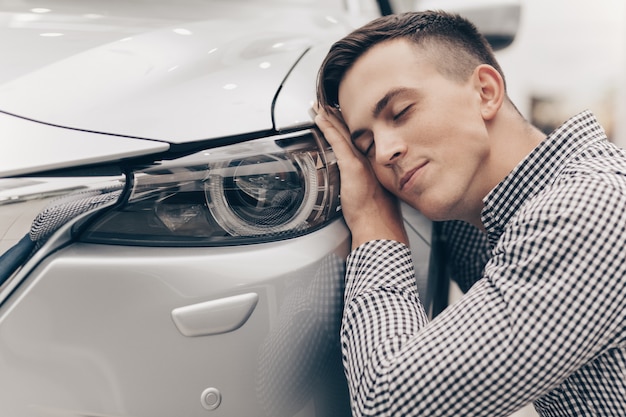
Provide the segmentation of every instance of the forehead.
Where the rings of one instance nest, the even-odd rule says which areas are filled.
[[[345,74],[339,86],[338,97],[340,106],[344,116],[357,108],[369,107],[373,105],[392,89],[406,88],[421,89],[429,84],[429,80],[440,75],[435,66],[431,61],[425,49],[405,39],[395,39],[382,42],[373,46],[355,61]]]

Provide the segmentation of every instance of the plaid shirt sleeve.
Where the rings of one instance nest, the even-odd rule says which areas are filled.
[[[610,182],[591,178],[586,183],[566,182],[547,190],[524,206],[502,234],[487,265],[483,276],[460,301],[429,322],[417,294],[409,249],[401,243],[390,241],[371,241],[357,248],[348,258],[344,312],[341,334],[344,365],[349,385],[354,416],[506,416],[533,400],[543,416],[626,416],[624,369],[626,365],[625,345],[626,301],[626,252],[623,239],[626,234],[626,194],[616,191]]]

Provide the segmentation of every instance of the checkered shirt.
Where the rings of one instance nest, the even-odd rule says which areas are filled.
[[[348,256],[341,337],[343,360],[348,381],[354,416],[506,416],[532,401],[541,416],[626,416],[626,153],[610,143],[592,114],[585,111],[565,123],[536,148],[486,197],[482,217],[491,251],[485,260],[483,244],[468,243],[480,254],[473,259],[481,265],[482,275],[473,279],[464,277],[469,289],[463,298],[429,322],[417,294],[410,249],[395,241],[372,241],[358,247]],[[474,235],[467,229],[455,237],[466,241]],[[456,264],[472,269],[470,262]]]

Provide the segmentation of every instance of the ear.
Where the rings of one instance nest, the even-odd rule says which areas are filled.
[[[504,81],[499,72],[493,67],[486,64],[482,64],[475,68],[474,75],[475,85],[479,92],[481,100],[481,113],[484,120],[492,120],[497,114],[503,103],[506,96]]]

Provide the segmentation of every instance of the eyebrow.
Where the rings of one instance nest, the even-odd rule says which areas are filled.
[[[377,102],[372,111],[373,117],[375,118],[379,117],[380,113],[384,110],[391,100],[395,97],[411,93],[411,94],[416,93],[416,90],[412,88],[403,87],[399,87],[390,90]],[[354,142],[358,137],[362,135],[365,131],[364,129],[359,129],[350,135],[351,141]]]

